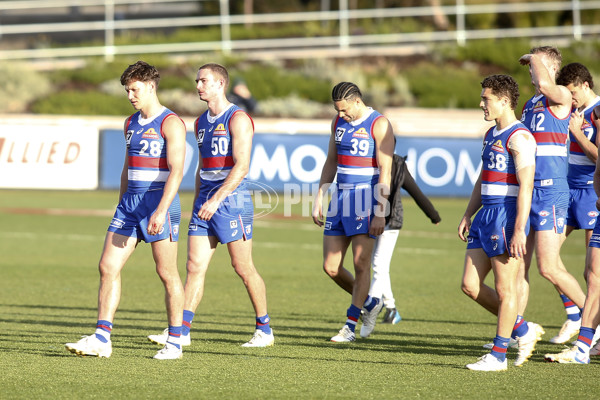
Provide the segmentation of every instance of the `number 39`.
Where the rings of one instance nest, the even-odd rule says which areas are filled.
[[[362,156],[364,156],[368,154],[369,146],[369,142],[366,140],[359,140],[355,138],[354,137],[351,141],[351,143],[352,147],[350,151],[351,154],[357,154],[357,153]]]

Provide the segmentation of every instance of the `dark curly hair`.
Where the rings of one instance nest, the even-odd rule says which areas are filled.
[[[499,74],[495,75],[491,75],[485,78],[481,83],[482,89],[490,88],[493,94],[499,97],[507,97],[510,101],[511,109],[515,109],[517,105],[519,96],[519,88],[517,83],[510,75],[504,75]]]
[[[556,83],[560,85],[566,86],[572,84],[575,86],[581,86],[584,82],[588,82],[590,89],[593,89],[594,85],[592,76],[588,69],[582,64],[578,63],[571,63],[564,66],[560,71],[558,75]]]
[[[138,61],[134,64],[130,65],[123,73],[120,79],[121,84],[124,86],[128,84],[133,81],[148,82],[154,82],[156,87],[158,87],[160,81],[160,77],[159,73],[155,67],[143,61]]]

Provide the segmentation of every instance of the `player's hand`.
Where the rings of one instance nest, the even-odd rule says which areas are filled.
[[[324,225],[322,209],[322,203],[319,198],[315,198],[314,204],[312,212],[312,218],[314,223],[320,227]]]
[[[151,216],[148,223],[147,230],[148,234],[153,236],[158,234],[162,232],[166,217],[166,215],[158,212],[154,212]]]
[[[372,236],[379,236],[384,232],[385,226],[385,217],[378,216],[374,216],[369,227],[369,234]]]
[[[467,240],[467,236],[469,232],[471,224],[471,220],[465,216],[463,216],[459,224],[458,229],[458,235],[460,239],[464,242],[468,241]]]
[[[510,242],[509,247],[511,257],[518,259],[526,255],[526,247],[527,237],[524,230],[519,230],[514,232]]]
[[[206,221],[210,220],[217,210],[221,202],[214,200],[214,198],[210,198],[203,204],[197,214],[200,219]]]
[[[576,132],[580,131],[583,123],[583,113],[581,113],[577,110],[575,110],[571,115],[569,122],[569,128],[571,132]]]
[[[522,56],[521,56],[519,60],[519,63],[522,65],[529,65],[531,60],[532,54],[526,54]]]

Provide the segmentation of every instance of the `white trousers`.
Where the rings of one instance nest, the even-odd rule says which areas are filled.
[[[390,265],[393,254],[399,233],[399,229],[394,229],[390,230],[386,229],[376,240],[372,256],[372,264],[373,274],[369,292],[369,296],[381,298],[386,308],[396,308],[395,301],[391,287],[390,272]]]

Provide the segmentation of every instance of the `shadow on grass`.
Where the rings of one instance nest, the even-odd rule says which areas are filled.
[[[367,362],[387,364],[412,364],[402,356],[433,355],[437,357],[454,356],[479,357],[487,352],[481,345],[491,341],[491,337],[465,334],[470,326],[494,326],[494,321],[482,322],[436,319],[405,319],[390,331],[388,326],[380,330],[376,329],[370,338],[357,338],[356,343],[338,344],[328,341],[339,329],[341,322],[339,318],[315,318],[314,313],[291,313],[274,319],[273,326],[276,339],[275,351],[269,357],[278,358],[328,360],[320,351],[334,352],[351,350],[359,359],[374,358],[368,354],[393,353],[401,357],[397,362],[372,360]],[[24,312],[11,314],[11,318],[1,318],[0,322],[7,324],[7,329],[0,336],[0,352],[20,352],[51,357],[71,355],[55,350],[64,347],[64,342],[78,340],[79,333],[92,334],[94,326],[88,322],[93,318],[70,317],[59,314],[75,310],[88,312],[95,317],[96,307],[71,307],[46,305],[0,304],[0,307],[14,307]],[[243,352],[238,347],[251,338],[254,328],[254,316],[249,312],[215,313],[197,315],[192,328],[193,345],[184,351],[191,354],[219,354],[237,356],[259,356]],[[113,335],[113,346],[115,350],[140,351],[153,351],[161,348],[147,341],[146,335],[160,333],[166,324],[166,312],[132,309],[122,309],[117,312],[117,321]],[[446,329],[427,328],[428,324],[451,325],[453,333],[449,335]],[[212,342],[217,348],[230,345],[238,351],[212,350],[207,346]],[[41,314],[42,318],[34,311],[55,311],[57,315]],[[300,353],[296,355],[285,354],[279,349],[285,349],[285,353]]]

